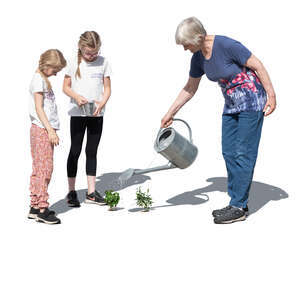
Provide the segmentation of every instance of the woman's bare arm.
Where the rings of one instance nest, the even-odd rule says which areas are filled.
[[[269,115],[270,114],[275,110],[276,106],[276,96],[271,80],[267,71],[262,63],[257,57],[252,54],[245,64],[245,66],[251,69],[256,72],[267,94],[267,100],[266,104],[264,108],[265,116]]]
[[[175,115],[184,105],[186,103],[193,97],[197,90],[198,89],[201,78],[201,77],[197,78],[189,77],[189,79],[187,83],[183,89],[182,89],[174,102],[166,114],[163,118],[161,122],[161,127],[163,128],[164,127],[165,128],[171,125],[173,121],[172,120]]]

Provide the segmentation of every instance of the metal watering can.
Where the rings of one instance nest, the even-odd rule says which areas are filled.
[[[121,174],[119,178],[120,181],[126,181],[134,175],[147,173],[151,172],[176,168],[184,169],[190,166],[195,160],[197,156],[198,152],[197,147],[193,144],[192,137],[192,132],[190,127],[186,121],[179,119],[173,119],[173,121],[180,121],[184,123],[187,127],[189,131],[189,140],[184,137],[175,130],[174,128],[170,127],[163,129],[162,127],[159,131],[155,141],[154,148],[158,154],[159,153],[170,161],[165,165],[160,166],[152,168],[142,169],[128,169]]]

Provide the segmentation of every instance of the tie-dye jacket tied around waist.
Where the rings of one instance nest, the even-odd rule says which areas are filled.
[[[267,98],[265,90],[255,72],[248,68],[244,67],[242,72],[238,73],[232,80],[221,79],[217,81],[222,90],[225,100],[224,110],[223,113],[228,114],[238,113],[242,111],[262,111],[266,103]]]

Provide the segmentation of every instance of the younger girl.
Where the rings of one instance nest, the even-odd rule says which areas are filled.
[[[59,129],[59,122],[54,94],[51,87],[48,77],[54,75],[66,66],[66,62],[61,52],[56,49],[51,49],[43,53],[40,57],[39,66],[32,79],[30,86],[30,118],[32,123],[30,131],[31,152],[33,163],[33,171],[30,179],[31,205],[28,218],[49,224],[57,224],[61,221],[56,217],[54,212],[48,209],[48,200],[49,196],[47,192],[48,185],[50,181],[53,169],[53,148],[59,144],[59,139],[55,131]]]
[[[104,57],[99,55],[101,43],[99,35],[94,31],[86,31],[80,37],[78,44],[78,54],[76,58],[69,63],[65,76],[63,90],[70,98],[70,107],[69,111],[70,119],[71,145],[67,163],[67,168],[69,191],[67,198],[68,205],[72,207],[79,207],[80,205],[75,188],[75,184],[78,160],[80,155],[85,131],[87,131],[86,158],[86,170],[88,186],[88,191],[86,194],[86,203],[105,204],[104,200],[101,196],[95,189],[95,184],[97,161],[97,151],[102,132],[104,108],[111,94],[111,88],[110,79],[111,71],[109,63]],[[87,116],[83,105],[89,102],[96,104],[93,116]]]

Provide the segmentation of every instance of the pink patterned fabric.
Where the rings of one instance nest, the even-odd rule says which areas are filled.
[[[33,166],[32,174],[30,178],[30,188],[31,206],[37,206],[40,208],[45,208],[49,206],[48,201],[49,196],[47,191],[53,170],[53,145],[50,143],[46,129],[40,127],[34,124],[32,124],[30,131],[30,136],[31,150]]]

